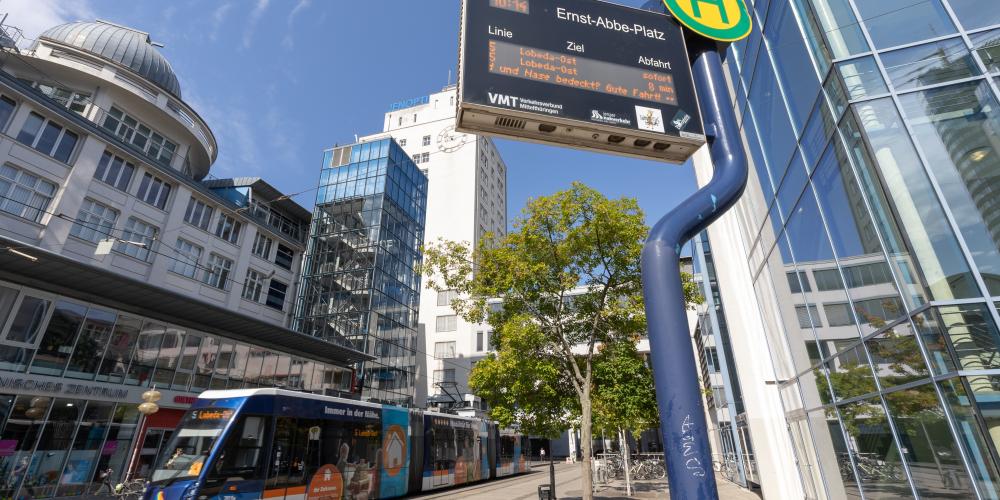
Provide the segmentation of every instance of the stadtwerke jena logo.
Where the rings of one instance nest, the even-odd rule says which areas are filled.
[[[661,0],[674,17],[686,27],[699,34],[708,38],[720,41],[731,42],[739,40],[745,37],[750,33],[752,26],[752,21],[747,9],[745,0]]]

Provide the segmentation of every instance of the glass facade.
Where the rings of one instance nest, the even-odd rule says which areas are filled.
[[[1000,4],[994,0],[757,0],[753,3],[754,33],[729,47],[727,57],[736,110],[752,164],[750,186],[741,206],[751,251],[748,257],[802,484],[808,498],[1000,498],[1000,335],[997,308],[1000,290]]]
[[[0,281],[0,498],[42,498],[93,494],[100,486],[100,473],[111,467],[114,480],[124,474],[137,433],[139,399],[127,402],[121,395],[141,392],[146,386],[188,394],[191,399],[204,390],[275,387],[318,393],[349,392],[352,374],[349,370],[203,332],[171,325],[154,319]],[[163,430],[149,431],[142,437],[144,444],[136,466],[138,478],[143,475],[142,463],[153,458]],[[116,390],[115,387],[137,387],[136,391]]]
[[[377,360],[362,363],[358,370],[361,397],[366,400],[409,406],[414,404],[417,360],[417,311],[419,302],[420,274],[414,269],[421,263],[428,179],[392,139],[384,139],[328,150],[325,155],[295,310],[295,329],[373,355]]]

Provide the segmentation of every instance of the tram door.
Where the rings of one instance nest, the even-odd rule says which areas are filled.
[[[315,451],[318,447],[318,435],[310,435],[310,428],[316,425],[319,421],[286,417],[278,417],[275,422],[274,439],[272,443],[265,490],[265,498],[304,498],[310,472],[316,468],[316,452],[310,453],[310,447]]]

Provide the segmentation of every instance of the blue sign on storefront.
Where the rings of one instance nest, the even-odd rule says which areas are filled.
[[[408,108],[430,103],[429,102],[429,96],[422,96],[395,102],[390,105],[389,111],[395,111]]]

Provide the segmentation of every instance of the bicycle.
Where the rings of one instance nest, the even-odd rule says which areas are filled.
[[[630,473],[632,477],[638,480],[650,480],[663,479],[666,475],[666,471],[661,459],[652,458],[635,460],[635,464],[630,469]]]
[[[111,493],[112,497],[122,500],[140,500],[145,492],[147,483],[144,479],[133,479],[115,485]]]

